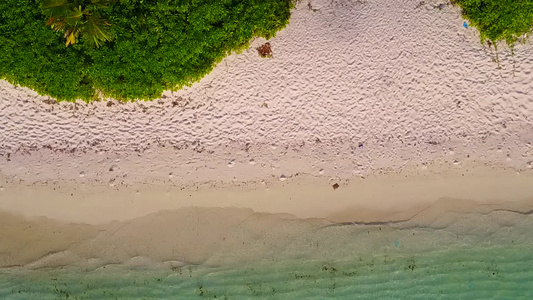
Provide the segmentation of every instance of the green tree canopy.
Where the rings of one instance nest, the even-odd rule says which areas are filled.
[[[511,47],[515,44],[518,38],[530,32],[533,26],[533,0],[454,0],[463,9],[463,14],[480,32],[480,36],[483,44],[487,39],[494,43],[503,39]]]
[[[175,90],[199,80],[229,53],[245,49],[254,35],[269,39],[288,24],[292,2],[288,0],[127,0],[106,1],[85,0],[2,0],[0,4],[0,78],[34,89],[40,94],[49,95],[60,100],[82,99],[86,101],[96,99],[99,91],[105,96],[125,100],[158,98],[164,90]],[[65,38],[71,46],[65,47]]]

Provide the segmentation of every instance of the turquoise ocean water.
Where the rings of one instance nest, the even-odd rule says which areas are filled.
[[[61,268],[30,270],[19,268],[5,268],[0,270],[0,299],[533,299],[533,215],[506,211],[497,211],[485,214],[457,214],[445,220],[419,221],[414,220],[392,224],[334,224],[304,232],[265,254],[242,262],[187,265],[172,268],[130,267],[122,265],[109,265],[92,270],[87,270],[66,266]],[[240,251],[249,251],[255,245],[248,242]],[[255,241],[261,244],[261,237]]]

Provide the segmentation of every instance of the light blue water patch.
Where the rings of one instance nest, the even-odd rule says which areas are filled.
[[[0,270],[0,299],[533,299],[533,234],[533,217],[518,214],[512,219],[507,215],[495,215],[471,215],[460,218],[445,226],[420,226],[413,223],[385,225],[344,225],[324,227],[280,249],[277,255],[239,263],[215,266],[195,265],[161,269],[134,269],[119,265],[111,265],[90,271],[67,267],[47,270],[6,269]]]
[[[0,298],[5,299],[304,299],[365,299],[533,299],[533,256],[530,248],[521,246],[507,247],[496,246],[489,248],[471,248],[467,250],[450,250],[421,253],[367,257],[351,260],[323,261],[269,261],[231,267],[210,268],[199,266],[190,266],[172,270],[101,270],[89,272],[76,272],[64,270],[35,271],[3,270],[0,276]]]

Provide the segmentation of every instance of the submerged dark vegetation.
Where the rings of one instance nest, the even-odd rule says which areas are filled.
[[[150,100],[160,97],[163,90],[176,90],[199,80],[229,53],[241,51],[249,46],[249,41],[256,36],[269,39],[288,24],[291,10],[296,0],[55,0],[1,0],[0,5],[0,77],[12,83],[31,88],[39,93],[63,100],[81,99],[87,101],[99,99],[100,95],[126,101],[137,99]],[[515,43],[529,34],[533,26],[533,0],[451,0],[462,8],[464,17],[480,31],[481,41],[491,46],[502,40],[508,44],[512,51]]]
[[[291,0],[63,0],[1,0],[0,6],[0,77],[12,83],[31,88],[39,93],[63,100],[81,99],[87,101],[98,99],[100,91],[103,96],[126,101],[136,99],[150,100],[160,97],[164,90],[175,90],[199,80],[229,53],[245,50],[253,37],[271,38],[289,22],[290,10],[294,5]]]

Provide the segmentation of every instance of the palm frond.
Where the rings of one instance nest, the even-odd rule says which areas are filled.
[[[72,29],[67,29],[65,33],[66,42],[66,46],[68,46],[74,44],[75,44],[77,35],[78,32],[76,32]]]
[[[91,0],[91,4],[95,5],[96,6],[106,7],[110,5],[112,2],[116,2],[116,0]]]
[[[84,12],[81,6],[77,7],[76,7],[69,12],[65,17],[65,21],[70,25],[75,27],[78,22],[81,22]]]
[[[68,1],[66,0],[43,0],[41,7],[43,9],[49,9],[65,7],[65,6],[69,5]]]
[[[84,35],[92,45],[99,47],[104,42],[113,40],[107,28],[110,24],[97,13],[88,10],[80,5],[75,5],[79,2],[75,0],[43,0],[41,7],[42,11],[48,18],[46,25],[51,27],[55,31],[60,31],[65,30],[64,36],[66,39],[66,46],[75,44],[80,35]],[[117,0],[91,0],[91,4],[98,6],[104,7]]]
[[[94,13],[87,17],[86,23],[84,25],[84,31],[83,33],[86,38],[88,38],[91,43],[97,47],[100,47],[103,42],[109,41],[113,40],[108,30],[109,23],[99,15]]]
[[[68,1],[66,0],[43,0],[41,7],[42,12],[47,16],[52,16],[63,17],[67,15],[72,9],[73,7],[72,3],[68,3]]]

